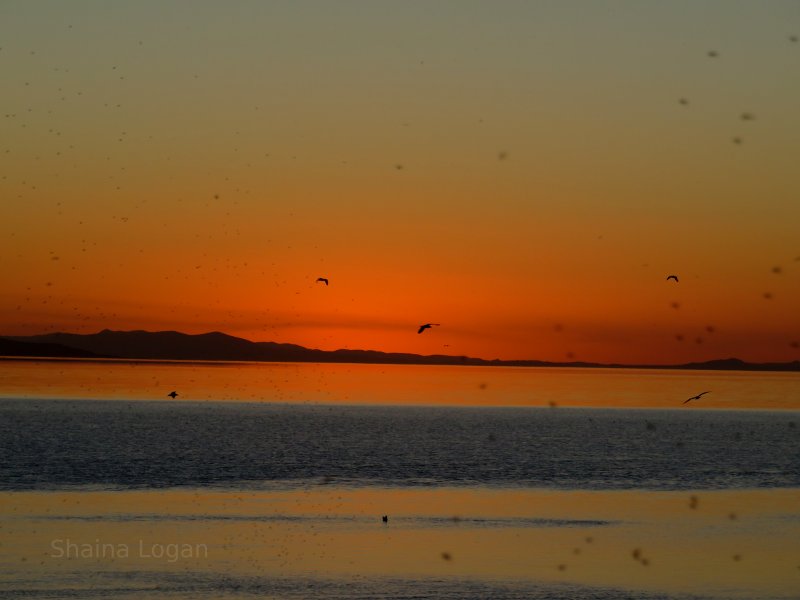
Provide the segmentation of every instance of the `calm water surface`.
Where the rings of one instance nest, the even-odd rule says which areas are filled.
[[[179,486],[225,486],[254,489],[325,482],[361,486],[493,485],[577,489],[726,489],[800,486],[800,430],[792,413],[752,411],[532,408],[347,406],[173,402],[116,402],[92,400],[27,400],[0,401],[0,489],[55,489],[82,486],[117,488],[165,488]]]
[[[48,362],[0,361],[0,522],[5,538],[0,548],[0,596],[12,598],[551,598],[791,598],[800,596],[800,378],[797,374],[371,366]],[[53,540],[134,547],[141,541],[208,545],[210,555],[171,562],[131,556],[55,557]],[[683,399],[709,389],[703,401],[682,405]],[[178,401],[165,397],[174,388]]]
[[[257,487],[300,484],[317,480],[353,485],[485,485],[598,489],[689,489],[787,487],[800,485],[800,432],[795,411],[729,410],[749,403],[788,407],[797,402],[800,380],[797,374],[433,367],[392,367],[365,365],[296,365],[163,363],[25,362],[1,362],[0,401],[0,489],[54,489],[78,486],[134,487],[213,486]],[[684,398],[711,389],[703,399],[683,406]],[[179,390],[178,402],[165,397],[173,389]]]
[[[682,401],[703,391],[712,390],[695,406],[709,408],[751,408],[800,410],[800,373],[737,372],[723,371],[667,371],[663,370],[482,367],[277,363],[200,363],[45,361],[0,361],[0,398],[72,398],[146,400],[167,400],[166,394],[174,390],[179,394],[178,400],[358,404],[529,406],[566,406],[648,408],[681,408]]]

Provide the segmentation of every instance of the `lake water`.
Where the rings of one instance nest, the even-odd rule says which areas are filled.
[[[2,597],[251,598],[797,598],[800,592],[800,378],[797,374],[389,366],[0,361],[0,572]],[[683,405],[683,400],[708,389],[702,400]]]
[[[166,394],[176,390],[179,400],[226,402],[265,402],[416,405],[549,406],[553,403],[561,407],[681,408],[683,400],[708,389],[712,392],[687,408],[725,408],[800,409],[800,373],[607,369],[540,368],[284,363],[192,363],[95,361],[0,361],[0,398],[55,398],[127,400],[169,400]]]
[[[238,489],[273,489],[326,482],[352,486],[453,486],[476,485],[573,489],[646,489],[659,490],[800,487],[800,431],[793,415],[779,412],[746,411],[536,408],[344,406],[231,403],[6,400],[0,403],[0,489],[13,490],[74,488],[84,486],[110,488],[230,487]]]

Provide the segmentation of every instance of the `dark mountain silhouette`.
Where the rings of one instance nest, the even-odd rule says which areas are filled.
[[[489,360],[464,356],[426,355],[345,349],[326,351],[306,348],[298,345],[269,342],[253,342],[218,332],[193,335],[172,331],[155,332],[105,330],[94,334],[57,333],[29,336],[9,336],[0,339],[0,356],[68,357],[167,360],[295,362],[452,365],[546,367],[650,368],[673,369],[768,371],[800,371],[800,361],[784,363],[749,363],[733,358],[677,365],[632,365],[579,362],[552,362],[533,360]]]
[[[0,338],[0,356],[35,357],[85,358],[99,358],[98,355],[88,351],[53,343],[40,343],[19,341],[12,339],[4,338]]]
[[[695,369],[700,370],[728,370],[751,371],[800,371],[800,361],[795,361],[784,363],[749,363],[737,358],[730,358],[726,359],[719,359],[702,362],[697,362],[685,364],[675,368],[679,368],[687,370]]]
[[[135,331],[114,331],[106,329],[98,333],[85,335],[81,334],[59,333],[9,338],[17,341],[53,343],[111,357],[129,359],[194,360],[288,361],[313,360],[305,356],[311,351],[301,346],[289,344],[263,343],[256,343],[217,332],[193,335],[173,331],[153,332],[139,330]]]

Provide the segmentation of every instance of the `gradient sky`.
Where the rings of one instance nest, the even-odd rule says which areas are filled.
[[[292,342],[323,349],[354,348],[508,358],[672,363],[734,356],[755,361],[800,359],[800,41],[800,1],[768,1],[297,2],[5,1],[0,12],[0,334],[21,335],[57,331],[91,333],[104,328],[225,332],[259,341]],[[443,324],[418,336],[419,323]]]

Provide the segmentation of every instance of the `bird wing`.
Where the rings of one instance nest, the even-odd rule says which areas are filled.
[[[690,402],[688,401],[699,399],[704,395],[708,393],[710,393],[710,391],[706,391],[699,394],[684,401],[683,404]]]
[[[425,325],[421,325],[418,330],[418,334],[421,334],[426,328],[426,326]]]

